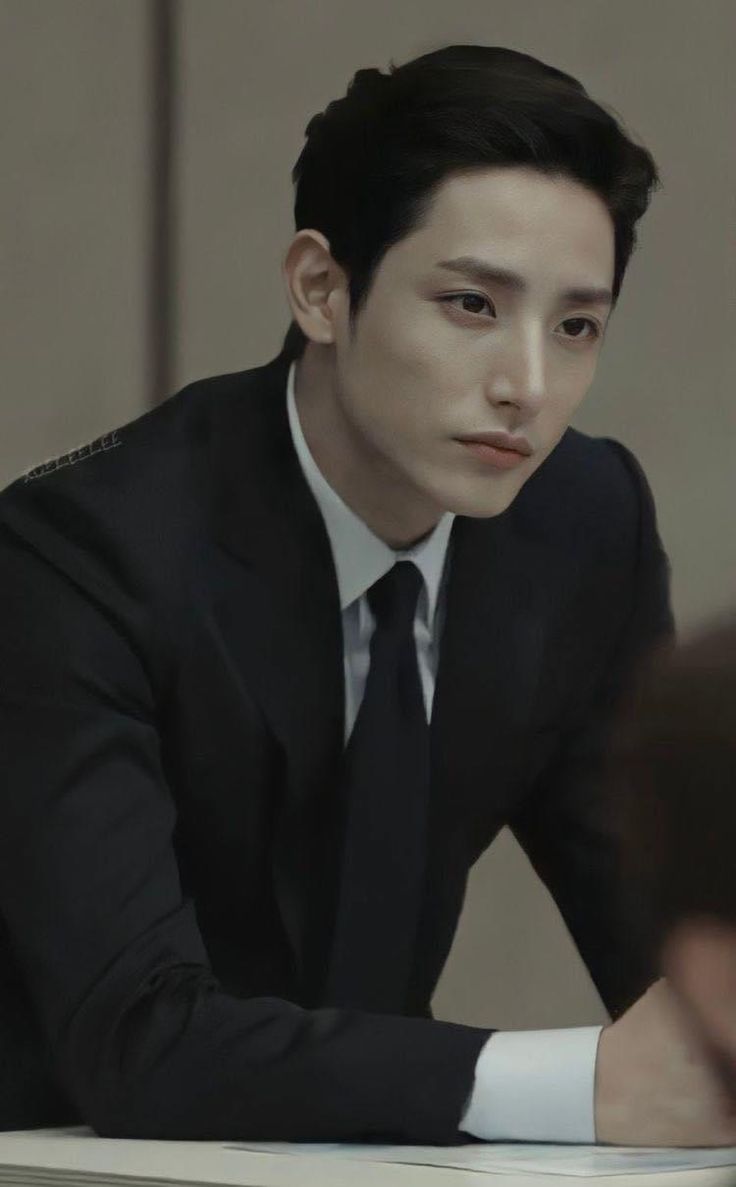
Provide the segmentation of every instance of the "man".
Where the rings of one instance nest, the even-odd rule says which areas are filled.
[[[662,950],[663,977],[644,996],[659,1002],[662,1028],[674,1023],[681,1033],[670,1046],[670,1059],[686,1059],[700,1069],[701,1085],[694,1081],[689,1123],[696,1129],[698,1118],[715,1107],[721,1110],[724,1132],[736,1113],[736,882],[732,868],[736,840],[736,615],[713,621],[676,647],[672,641],[655,649],[641,667],[617,715],[607,763],[611,799],[623,837],[629,899],[638,903],[639,932],[644,945]],[[629,1012],[628,1025],[650,1058],[655,1058],[660,1036],[653,1036],[639,1016],[645,999]],[[672,1140],[671,1118],[650,1116],[650,1143]],[[625,1107],[634,1111],[640,1103],[638,1085],[633,1085]]]
[[[4,777],[0,807],[0,909],[5,923],[3,1124],[13,1127],[81,1119],[102,1135],[169,1138],[368,1139],[445,1143],[492,1138],[610,1140],[609,1098],[644,1069],[622,1023],[658,974],[653,956],[636,951],[616,910],[620,853],[597,784],[610,713],[637,660],[673,631],[668,568],[644,471],[626,446],[573,431],[568,422],[587,392],[656,171],[653,162],[569,76],[511,49],[457,46],[435,51],[386,75],[359,70],[347,96],[310,121],[297,169],[296,232],[282,263],[293,322],[282,353],[264,366],[195,383],[109,436],[24,474],[1,494],[0,659]],[[600,1028],[502,1033],[433,1020],[429,1003],[455,932],[470,867],[508,822],[553,894],[614,1020],[596,1064]],[[674,1119],[691,1087],[686,1068],[655,1084]],[[697,1129],[704,1143],[721,1136],[709,1115]],[[615,1133],[635,1142],[640,1118]],[[503,448],[467,440],[490,433]]]

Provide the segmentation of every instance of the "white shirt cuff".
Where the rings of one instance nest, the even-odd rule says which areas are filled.
[[[586,1027],[494,1032],[482,1048],[476,1064],[474,1089],[459,1125],[460,1130],[487,1141],[508,1140],[595,1144],[595,1067],[601,1026]]]

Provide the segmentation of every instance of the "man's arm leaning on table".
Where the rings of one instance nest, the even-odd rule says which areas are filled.
[[[634,1003],[659,976],[656,953],[636,929],[622,875],[622,839],[604,775],[609,732],[617,708],[639,664],[653,648],[676,637],[670,585],[670,564],[658,533],[653,496],[643,470],[634,455],[619,442],[611,441],[629,476],[639,514],[633,544],[631,596],[609,661],[598,677],[595,689],[581,689],[576,720],[563,737],[555,757],[509,822],[511,830],[554,899],[608,1011],[614,1020]]]
[[[103,1136],[172,1138],[361,1138],[383,1134],[387,1139],[453,1144],[491,1131],[498,1137],[519,1137],[509,1112],[513,1102],[522,1116],[533,1117],[532,1083],[526,1085],[528,1109],[498,1088],[499,1073],[508,1078],[509,1034],[502,1035],[489,1065],[488,1030],[420,1019],[390,1018],[337,1010],[306,1011],[278,999],[239,1000],[221,991],[210,966],[190,902],[183,899],[170,841],[175,812],[159,763],[151,693],[137,658],[106,612],[22,541],[0,526],[0,735],[7,773],[0,799],[0,905],[50,1046],[59,1080],[88,1124]],[[0,1114],[0,1128],[35,1126],[33,1084],[26,1085],[27,1115],[17,1113],[18,1062],[5,1062],[0,1101],[12,1102],[12,1113]],[[563,1080],[569,1095],[571,1067],[557,1046],[547,1064],[550,1080]],[[473,1083],[477,1117],[458,1130],[458,1117]],[[538,1071],[542,1035],[534,1038]],[[569,1115],[580,1120],[579,1096]]]
[[[101,1136],[173,1139],[360,1140],[379,1135],[388,1141],[448,1144],[462,1140],[457,1123],[471,1087],[477,1056],[491,1031],[447,1022],[334,1009],[308,1010],[276,997],[240,998],[223,991],[211,966],[191,899],[183,895],[172,838],[178,814],[162,768],[153,692],[144,666],[105,588],[85,589],[0,524],[0,751],[4,759],[0,788],[0,907],[17,961],[48,1043],[57,1078],[85,1121]],[[13,1070],[0,1060],[0,1076],[13,1078]]]
[[[633,481],[639,514],[631,607],[614,657],[583,720],[564,741],[554,765],[541,775],[537,785],[510,823],[513,832],[554,897],[611,1016],[615,1018],[632,1005],[658,976],[654,955],[643,950],[641,940],[622,917],[623,889],[619,882],[620,843],[600,779],[611,712],[639,660],[650,647],[676,634],[670,592],[670,565],[657,531],[655,506],[648,482],[635,456],[617,441],[612,443]],[[461,1128],[481,1138],[593,1143],[595,1139],[595,1075],[601,1026],[552,1030],[495,1032],[479,1056],[473,1092],[461,1119]]]
[[[0,745],[6,758],[6,780],[0,792],[0,903],[22,971],[51,1048],[60,1081],[92,1128],[107,1136],[358,1140],[377,1135],[389,1140],[446,1144],[474,1136],[563,1138],[574,1116],[586,1141],[589,1110],[579,1111],[594,1064],[595,1027],[561,1034],[500,1034],[494,1049],[494,1031],[448,1023],[328,1009],[310,1011],[276,998],[241,999],[223,992],[212,971],[190,899],[183,898],[171,839],[177,813],[160,764],[153,693],[139,657],[105,603],[105,591],[84,589],[14,534],[0,525]],[[533,1132],[534,1117],[544,1118],[563,1078],[567,1086],[567,1109],[559,1133]],[[527,1075],[530,1044],[535,1046],[534,1068],[547,1067],[549,1077]],[[493,1118],[501,1084],[508,1111]],[[514,1129],[522,1113],[533,1123],[527,1135]],[[508,1112],[518,1100],[516,1119]]]

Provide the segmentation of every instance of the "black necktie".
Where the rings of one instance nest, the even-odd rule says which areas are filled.
[[[327,973],[326,1004],[401,1014],[404,1007],[422,892],[425,855],[427,801],[429,786],[429,731],[417,660],[413,624],[422,575],[413,561],[399,561],[371,587],[366,596],[377,622],[370,643],[370,664],[361,705],[344,754],[343,808],[345,816],[341,873],[332,951]]]

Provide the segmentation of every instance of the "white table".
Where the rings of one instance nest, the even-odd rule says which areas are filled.
[[[105,1183],[125,1187],[126,1179],[139,1178],[147,1184],[201,1184],[246,1187],[485,1187],[570,1187],[658,1187],[732,1187],[736,1182],[736,1166],[651,1174],[597,1176],[587,1180],[572,1176],[532,1174],[506,1174],[482,1175],[469,1170],[337,1160],[310,1154],[306,1157],[227,1149],[223,1142],[163,1141],[100,1138],[81,1127],[75,1130],[37,1130],[0,1133],[0,1183],[13,1187],[25,1187],[34,1171],[43,1180],[43,1169],[62,1172],[61,1176],[45,1182],[63,1182],[78,1187],[93,1176]]]

